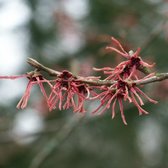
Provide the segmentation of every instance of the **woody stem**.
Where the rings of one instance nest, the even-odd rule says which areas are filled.
[[[162,81],[168,79],[168,73],[155,73],[157,74],[153,76],[145,79],[130,81],[129,84],[143,85],[156,82]],[[103,80],[97,79],[96,80],[92,79],[88,79],[85,77],[73,75],[78,81],[88,84],[97,86],[101,86],[105,85],[109,86],[112,85],[118,81],[107,80]],[[47,73],[52,76],[56,76],[56,77],[61,74],[61,72],[54,70],[43,65],[34,59],[30,58],[27,59],[27,63],[28,63],[35,68],[39,70],[44,71]]]

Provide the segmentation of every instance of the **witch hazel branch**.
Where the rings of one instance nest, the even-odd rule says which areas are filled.
[[[92,68],[94,71],[98,71],[103,73],[107,76],[105,79],[101,79],[101,77],[91,76],[85,77],[77,76],[66,70],[61,71],[57,71],[49,68],[41,64],[37,61],[31,58],[27,58],[27,63],[34,67],[34,71],[28,72],[25,74],[17,76],[0,76],[0,79],[11,79],[26,78],[28,79],[28,83],[25,91],[17,106],[18,109],[23,109],[27,107],[28,101],[30,97],[31,90],[34,85],[38,85],[47,103],[49,111],[51,111],[58,108],[59,110],[72,108],[75,113],[86,113],[85,104],[86,101],[93,101],[98,100],[100,103],[98,107],[91,113],[96,114],[102,114],[111,108],[111,114],[113,119],[116,114],[116,105],[118,104],[122,120],[125,125],[127,125],[126,119],[124,113],[123,102],[127,102],[132,104],[138,108],[139,115],[148,114],[148,113],[143,107],[144,103],[142,97],[146,99],[150,102],[156,104],[157,102],[144,93],[141,89],[143,85],[168,79],[168,73],[159,73],[151,72],[151,68],[155,65],[153,64],[151,65],[141,59],[139,47],[135,52],[131,51],[127,52],[125,50],[119,41],[113,37],[111,38],[112,44],[106,47],[107,51],[114,52],[119,56],[124,57],[125,61],[122,62],[115,67]],[[49,74],[51,79],[45,78],[43,71]],[[138,71],[142,72],[145,76],[143,78],[139,75]],[[46,84],[49,88],[49,95],[46,91]]]

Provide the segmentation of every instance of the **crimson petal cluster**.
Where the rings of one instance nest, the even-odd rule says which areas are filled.
[[[94,68],[95,71],[102,71],[104,74],[109,75],[104,79],[107,80],[116,81],[116,83],[108,87],[104,88],[103,92],[102,92],[98,95],[92,98],[93,99],[99,99],[101,103],[100,104],[99,106],[93,113],[100,111],[100,114],[104,112],[105,110],[110,108],[110,107],[112,103],[112,118],[116,117],[115,116],[115,110],[116,102],[118,101],[119,106],[122,119],[124,124],[127,125],[127,124],[124,113],[123,106],[123,100],[126,101],[128,100],[129,102],[134,104],[138,109],[140,115],[144,114],[148,114],[148,112],[141,107],[141,106],[145,105],[142,99],[139,95],[139,94],[146,98],[149,101],[153,103],[157,103],[158,102],[150,98],[139,88],[133,82],[134,80],[138,80],[140,81],[154,75],[153,73],[141,79],[139,77],[137,71],[138,71],[140,67],[145,67],[150,68],[154,66],[154,64],[151,65],[143,61],[139,54],[140,54],[140,48],[138,48],[136,52],[131,51],[127,52],[124,49],[119,41],[113,37],[111,38],[112,42],[116,47],[110,46],[106,47],[107,50],[113,51],[120,55],[121,56],[127,59],[127,60],[122,62],[114,68],[109,67],[99,68]]]
[[[74,112],[85,112],[84,105],[85,100],[88,98],[90,93],[88,85],[82,83],[78,81],[76,77],[75,77],[68,71],[64,70],[61,74],[57,76],[57,78],[54,82],[48,101],[49,109],[52,110],[56,108],[58,106],[60,110],[64,109],[68,109],[71,107],[73,108]]]

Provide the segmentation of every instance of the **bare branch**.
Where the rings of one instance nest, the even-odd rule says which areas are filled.
[[[144,80],[140,79],[142,80],[137,80],[129,82],[129,84],[143,85],[156,82],[168,79],[168,73],[156,73],[156,75],[145,79]],[[91,79],[90,77],[90,79],[86,77],[78,76],[73,75],[77,80],[82,82],[88,84],[96,86],[106,85],[109,86],[114,84],[118,81],[104,80],[97,79],[95,80],[96,79]],[[49,75],[53,76],[57,76],[62,73],[58,71],[56,71],[45,66],[40,63],[34,59],[30,58],[28,58],[27,62],[32,66],[37,69],[40,70],[47,72]],[[140,70],[143,72],[145,72],[144,66],[143,69]],[[145,74],[149,74],[147,72],[147,70]]]

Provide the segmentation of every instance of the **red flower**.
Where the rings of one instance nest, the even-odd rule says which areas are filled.
[[[111,51],[114,51],[120,55],[127,59],[127,61],[124,61],[122,62],[114,68],[107,67],[100,69],[94,68],[94,70],[99,71],[103,71],[104,73],[110,75],[104,80],[114,80],[119,79],[121,80],[133,78],[134,79],[138,79],[138,78],[135,72],[136,72],[137,69],[141,67],[153,67],[154,65],[155,64],[150,65],[142,60],[143,59],[139,56],[140,50],[140,48],[138,48],[136,52],[133,52],[132,50],[128,52],[126,52],[118,40],[113,37],[112,36],[112,41],[116,46],[116,48],[112,46],[108,46],[105,48]]]
[[[92,112],[95,113],[99,111],[102,107],[102,109],[99,114],[101,114],[105,112],[106,110],[110,108],[112,102],[112,118],[116,117],[115,116],[115,109],[116,103],[118,100],[121,116],[124,124],[127,125],[127,124],[124,113],[123,108],[122,100],[124,99],[126,102],[127,98],[131,103],[131,98],[129,97],[128,90],[128,86],[126,82],[122,81],[118,81],[118,82],[110,87],[102,88],[106,91],[104,91],[97,96],[91,99],[100,99],[101,104],[99,105],[97,109]]]
[[[17,105],[17,108],[20,109],[24,109],[27,105],[30,95],[31,90],[33,86],[33,85],[38,84],[40,88],[42,93],[48,103],[48,98],[45,90],[43,84],[45,82],[49,84],[51,88],[51,86],[52,86],[49,81],[42,77],[42,75],[37,72],[31,72],[27,74],[27,79],[28,77],[29,81],[24,94]]]
[[[124,113],[123,106],[123,100],[125,101],[129,101],[129,103],[134,103],[134,104],[137,108],[139,112],[139,115],[146,114],[148,114],[148,112],[144,110],[141,106],[145,105],[144,104],[140,96],[138,95],[140,94],[144,97],[149,101],[156,104],[158,102],[150,98],[142,91],[135,85],[131,85],[125,81],[121,80],[118,80],[117,83],[116,83],[109,87],[103,87],[103,92],[92,98],[93,99],[99,99],[101,103],[100,104],[93,112],[93,113],[97,113],[100,109],[100,114],[104,113],[107,109],[109,109],[112,104],[112,118],[116,117],[115,116],[115,109],[116,103],[118,100],[121,116],[122,120],[125,125],[127,125],[127,124]],[[136,97],[139,101],[139,104],[136,99]]]
[[[74,112],[85,112],[84,107],[84,103],[85,101],[88,97],[90,93],[88,86],[85,84],[83,84],[76,79],[71,73],[67,71],[63,71],[58,77],[55,81],[55,84],[52,89],[51,93],[49,97],[49,109],[51,110],[57,108],[57,103],[60,110],[63,108],[64,109],[68,109],[71,107],[73,108]]]

